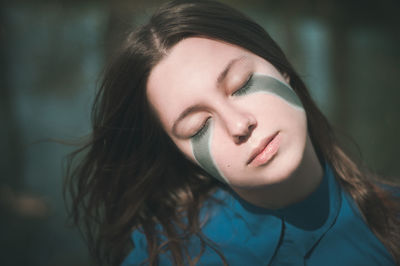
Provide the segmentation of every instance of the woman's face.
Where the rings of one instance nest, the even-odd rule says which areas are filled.
[[[193,37],[182,40],[171,49],[166,57],[151,70],[147,85],[147,97],[158,115],[165,130],[179,149],[191,160],[197,163],[213,176],[235,188],[247,189],[279,183],[290,177],[300,164],[305,148],[307,135],[306,116],[299,100],[291,88],[287,85],[288,81],[267,61],[237,46],[205,38]]]

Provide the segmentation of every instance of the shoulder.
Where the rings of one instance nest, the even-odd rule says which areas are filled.
[[[233,221],[233,213],[226,204],[229,197],[228,192],[223,189],[217,189],[204,203],[200,211],[200,223],[202,234],[208,239],[211,235],[212,241],[226,238],[229,233],[230,226],[226,226]],[[142,229],[138,228],[132,232],[131,237],[133,248],[127,256],[121,265],[123,266],[136,265],[148,265],[147,258],[148,260],[148,246],[146,237]],[[187,242],[190,253],[197,254],[202,248],[201,241],[197,235],[193,235]],[[160,264],[166,265],[170,264],[168,254],[164,254],[159,257]],[[160,232],[159,237],[163,237],[161,233],[162,229],[159,225],[156,231]],[[212,255],[208,254],[209,259],[213,257]],[[205,253],[209,253],[208,249]]]
[[[192,234],[189,238],[185,238],[183,245],[186,247],[190,257],[196,257],[200,254],[202,254],[198,262],[203,265],[220,265],[222,261],[220,255],[222,253],[225,259],[230,262],[236,262],[242,265],[249,263],[253,265],[261,265],[266,258],[271,258],[273,252],[278,244],[282,228],[282,224],[280,220],[270,215],[266,215],[257,213],[253,213],[243,207],[236,197],[228,190],[220,188],[211,195],[203,204],[199,215],[200,230],[198,234]],[[131,237],[134,248],[126,258],[122,266],[135,265],[147,265],[146,260],[148,256],[146,238],[140,229],[133,232]],[[170,257],[168,252],[159,256],[159,265],[171,265]]]

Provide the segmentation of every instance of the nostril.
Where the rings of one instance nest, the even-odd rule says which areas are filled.
[[[236,140],[237,138],[237,144],[243,143],[244,142],[248,139],[249,135],[247,134],[248,135],[237,136]]]
[[[250,124],[248,128],[249,132],[252,132],[256,125],[254,124]]]
[[[253,131],[256,127],[257,124],[249,121],[248,125],[241,130],[242,131],[241,133],[236,135],[235,138],[235,140],[236,144],[240,144],[248,140]]]

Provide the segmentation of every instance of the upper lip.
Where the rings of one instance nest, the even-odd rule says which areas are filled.
[[[262,140],[258,146],[252,151],[251,156],[250,155],[248,162],[247,160],[247,165],[251,163],[265,148],[271,141],[279,132],[277,132],[272,135]]]

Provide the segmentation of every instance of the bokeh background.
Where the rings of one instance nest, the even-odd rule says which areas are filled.
[[[0,265],[38,265],[42,266],[59,265],[90,265],[86,249],[76,230],[68,227],[62,193],[63,168],[62,159],[74,148],[48,139],[71,141],[90,132],[90,110],[101,71],[129,29],[142,23],[162,1],[149,0],[131,1],[79,0],[32,1],[1,1],[0,9],[0,149]],[[400,1],[381,0],[377,1],[313,0],[259,0],[222,1],[242,10],[266,28],[283,49],[309,87],[315,100],[340,134],[351,152],[362,158],[371,169],[389,179],[399,180],[400,172],[399,154],[400,144],[400,104]]]

